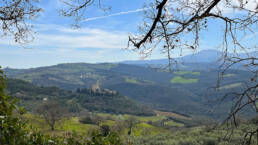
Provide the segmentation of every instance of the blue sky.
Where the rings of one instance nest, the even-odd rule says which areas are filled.
[[[21,68],[26,68],[51,65],[62,63],[85,62],[85,63],[112,62],[116,62],[126,60],[136,60],[141,59],[141,56],[132,51],[126,50],[128,38],[128,33],[137,33],[137,25],[141,22],[143,13],[138,10],[143,8],[144,4],[149,2],[151,0],[109,0],[109,4],[112,8],[111,12],[105,14],[100,10],[95,7],[93,7],[88,11],[87,16],[90,20],[83,23],[82,28],[75,30],[71,28],[72,20],[58,15],[58,9],[62,8],[62,5],[59,0],[44,0],[39,4],[44,10],[38,19],[32,22],[35,27],[36,34],[34,35],[35,39],[32,43],[22,46],[19,44],[14,43],[13,39],[9,37],[0,38],[0,65],[4,67]],[[221,25],[221,23],[218,24],[213,21],[209,23],[209,31],[205,31],[202,33],[200,38],[201,42],[200,50],[205,49],[213,49],[219,45],[220,34],[217,30]],[[165,58],[166,56],[157,49],[148,59],[154,59]],[[103,16],[116,14],[122,12],[121,15],[112,16],[103,18]],[[176,57],[180,55],[177,51],[174,55]],[[257,39],[252,36],[252,39]]]

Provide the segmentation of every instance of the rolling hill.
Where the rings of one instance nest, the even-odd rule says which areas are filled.
[[[5,69],[4,71],[9,78],[13,78],[20,79],[38,86],[45,86],[49,87],[54,86],[67,90],[74,91],[78,88],[90,88],[99,87],[103,89],[116,90],[121,94],[141,103],[152,107],[156,109],[179,112],[185,114],[208,116],[216,118],[225,116],[228,112],[233,102],[231,100],[221,103],[218,100],[225,95],[224,94],[234,90],[240,91],[244,87],[243,83],[246,82],[251,74],[245,71],[239,70],[228,70],[222,82],[220,91],[218,92],[211,88],[216,86],[219,71],[215,69],[197,70],[186,70],[170,72],[164,69],[155,69],[151,68],[125,64],[115,64],[105,63],[99,64],[77,63],[70,63],[51,66],[28,69]]]
[[[16,79],[8,79],[6,84],[8,93],[12,96],[14,96],[20,100],[20,105],[24,106],[27,110],[31,112],[35,111],[38,106],[43,103],[44,99],[51,100],[56,100],[71,112],[78,113],[83,110],[86,109],[93,112],[100,112],[118,114],[127,114],[140,115],[147,116],[155,114],[153,110],[149,107],[140,104],[125,96],[121,95],[117,92],[106,89],[98,89],[94,90],[85,88],[83,89],[79,89],[75,91],[70,91],[61,89],[57,87],[39,87],[25,81]]]

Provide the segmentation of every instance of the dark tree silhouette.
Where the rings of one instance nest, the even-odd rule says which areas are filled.
[[[0,22],[2,31],[2,35],[12,35],[14,38],[15,42],[24,43],[30,42],[33,39],[32,34],[32,27],[33,27],[28,21],[36,18],[41,10],[43,9],[38,8],[35,4],[39,1],[37,0],[0,0]]]

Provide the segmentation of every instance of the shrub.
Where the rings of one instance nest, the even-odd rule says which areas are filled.
[[[95,124],[91,118],[90,116],[86,116],[86,117],[79,118],[81,119],[79,121],[84,124]]]
[[[103,136],[106,137],[110,132],[110,127],[107,125],[102,125],[100,128]]]

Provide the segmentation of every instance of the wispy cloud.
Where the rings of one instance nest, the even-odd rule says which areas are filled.
[[[128,11],[121,12],[115,13],[108,15],[101,16],[89,18],[82,20],[82,22],[84,22],[96,20],[106,18],[115,16],[124,15],[132,13],[136,13],[144,11],[149,9],[151,8],[143,8],[139,9]]]
[[[110,62],[119,61],[127,59],[135,59],[138,57],[132,52],[124,51],[123,48],[127,47],[128,35],[126,32],[120,31],[110,31],[96,28],[92,28],[72,29],[69,27],[58,25],[38,25],[34,28],[37,28],[38,32],[35,36],[35,40],[31,43],[25,46],[21,46],[13,41],[12,37],[6,37],[0,39],[0,59],[1,65],[5,67],[8,66],[18,68],[26,68],[40,66],[51,65],[60,63],[71,62]],[[30,49],[23,49],[25,48],[32,48]]]
[[[37,30],[38,32],[35,36],[35,40],[31,43],[25,46],[27,48],[39,48],[43,49],[50,48],[62,49],[62,50],[66,49],[89,48],[117,49],[121,49],[126,47],[127,45],[128,35],[126,32],[116,31],[109,31],[101,29],[93,28],[71,29],[73,28],[57,25],[36,25]],[[0,39],[0,45],[19,46],[19,44],[15,43],[11,37],[6,37],[8,38]],[[50,32],[54,32],[55,33],[50,33]]]

